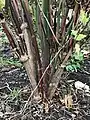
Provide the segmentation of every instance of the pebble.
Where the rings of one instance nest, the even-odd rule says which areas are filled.
[[[10,71],[11,68],[5,67],[3,67],[1,71],[3,72],[7,72]]]
[[[18,76],[21,77],[26,76],[24,75],[26,74],[22,73]]]
[[[0,117],[2,118],[4,114],[2,113],[4,112],[0,112]]]
[[[11,107],[7,105],[5,109],[7,113],[8,112],[11,112]]]

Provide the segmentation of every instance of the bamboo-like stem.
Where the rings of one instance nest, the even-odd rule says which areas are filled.
[[[49,83],[48,96],[49,96],[48,99],[52,99],[53,96],[57,87],[58,87],[59,81],[61,78],[62,73],[63,74],[64,69],[63,65],[64,67],[67,61],[71,55],[72,51],[72,48],[71,48],[68,53],[61,65],[57,70],[53,77],[52,78],[50,85]]]
[[[74,10],[73,18],[74,22],[74,28],[77,22],[78,17],[80,10],[80,5],[76,3]]]
[[[34,48],[35,52],[35,55],[38,62],[38,64],[41,70],[41,62],[39,52],[37,43],[35,34],[33,28],[33,24],[31,14],[30,15],[29,11],[25,5],[25,1],[24,3],[22,3],[23,8],[25,13],[27,22],[29,26],[30,34],[31,34],[32,42],[34,44],[32,44]]]
[[[37,33],[38,35],[40,40],[44,39],[43,38],[43,36],[42,23],[41,16],[39,7],[38,6],[37,2],[35,2],[36,8],[36,14],[35,12],[36,22]],[[42,79],[39,85],[39,91],[42,95],[42,100],[43,98],[43,79]],[[38,75],[39,79],[40,80],[40,79],[42,75],[42,64],[40,68],[39,66],[39,77]],[[39,82],[39,81],[38,81],[38,82]]]
[[[50,61],[50,48],[49,44],[51,35],[49,27],[45,19],[43,21],[44,27],[46,31],[46,37],[43,33],[43,39],[41,40],[42,48],[42,56],[43,68],[43,72],[45,70],[48,65]],[[50,24],[50,7],[49,9],[50,5],[50,1],[48,0],[43,0],[43,11],[49,22]],[[48,84],[49,80],[49,76],[48,72],[47,72],[43,79],[44,85],[44,89],[46,97],[47,97]]]
[[[38,52],[36,52],[36,50],[35,46],[36,47],[35,39],[34,35],[33,26],[29,13],[29,11],[27,11],[27,7],[25,2],[24,2],[21,4],[24,10],[24,15],[26,15],[25,21],[26,19],[27,23],[23,23],[23,25],[21,20],[21,22],[20,21],[16,22],[20,19],[18,18],[21,17],[18,10],[19,10],[17,5],[19,5],[15,3],[15,0],[12,5],[11,3],[12,9],[14,6],[14,8],[12,12],[15,11],[17,19],[16,21],[16,19],[14,19],[14,22],[17,23],[17,24],[16,23],[16,27],[17,27],[19,31],[18,31],[20,35],[22,33],[24,37],[25,42],[27,49],[27,51],[28,55],[25,54],[27,53],[23,53],[23,49],[24,50],[21,44],[20,45],[20,41],[19,43],[18,41],[20,50],[22,53],[22,54],[20,58],[20,59],[23,63],[26,69],[29,79],[31,82],[33,90],[34,90],[37,85],[37,76],[38,74],[36,73],[37,71],[36,55],[35,54],[37,53],[38,55]],[[38,95],[38,89],[35,94],[36,95]],[[29,25],[30,30],[26,27]],[[20,23],[19,26],[17,25],[19,23],[17,22],[20,22]],[[27,56],[27,59],[24,57]],[[34,44],[34,45],[32,44],[33,42]],[[23,6],[24,3],[24,8]],[[14,13],[13,16],[15,18],[14,16]],[[20,9],[22,9],[21,7]],[[30,19],[30,23],[29,21]],[[21,24],[21,28],[20,26]]]
[[[65,1],[63,1],[63,2],[62,6],[63,4],[62,9],[62,16],[61,27],[62,39],[62,43],[64,43],[63,39],[64,41],[64,39],[66,28],[66,21],[69,10],[69,8],[65,8]]]
[[[16,9],[13,2],[10,2],[10,9],[13,20],[17,28],[17,33],[18,31],[20,35],[22,32],[20,28],[20,27],[22,23],[22,22],[18,20],[18,16],[16,10]],[[17,9],[17,11],[18,11],[18,10]],[[19,13],[18,12],[18,14],[19,14]],[[19,17],[20,17],[20,16],[19,15]]]
[[[8,25],[5,20],[4,18],[1,22],[2,24],[3,29],[7,36],[11,46],[13,50],[15,50],[18,57],[22,56],[21,55],[20,52],[17,48],[17,45],[15,44],[15,40],[12,32],[8,26]]]
[[[16,25],[14,26],[17,37],[18,35],[19,43],[20,43],[22,47],[24,52],[27,53],[26,45],[24,40],[23,37],[22,32],[20,28],[20,27],[22,23],[22,19],[20,14],[19,9],[20,6],[18,6],[18,1],[17,0],[10,2],[9,0],[10,4],[10,8],[13,21],[12,19],[12,22]],[[21,8],[20,7],[20,9],[21,9]],[[18,41],[18,40],[17,39],[17,41]],[[15,42],[16,42],[16,41],[15,40]]]
[[[55,40],[60,47],[62,47],[62,46],[59,42],[56,36],[55,35],[51,25],[50,24],[50,23],[42,10],[42,9],[39,3],[38,4],[38,5],[43,16],[46,21],[49,28]]]
[[[23,23],[21,27],[23,35],[24,35],[25,42],[27,47],[28,54],[28,58],[27,61],[23,62],[26,68],[29,78],[29,79],[31,82],[33,89],[34,90],[37,85],[36,80],[36,72],[35,67],[36,69],[35,64],[35,60],[33,55],[32,50],[30,43],[31,39],[30,41],[30,34],[28,34],[27,25],[27,23]],[[35,95],[38,95],[38,91],[37,90]]]
[[[35,60],[36,58],[35,62],[36,65],[37,64],[36,61],[37,63],[38,61],[38,65],[38,68],[37,68],[36,69],[37,73],[37,74],[36,77],[37,75],[37,80],[36,80],[38,84],[38,82],[39,80],[42,75],[42,69],[41,71],[42,67],[40,57],[39,51],[37,43],[35,33],[34,35],[33,24],[32,19],[30,13],[29,14],[29,10],[26,5],[26,8],[24,4],[23,8],[25,11],[26,17],[29,27],[30,33],[32,38],[31,42],[32,41],[33,48],[34,52]],[[38,69],[39,69],[38,71],[37,69]],[[23,4],[22,3],[22,5],[23,5]],[[39,74],[38,75],[38,73],[39,73]],[[37,67],[37,66],[37,65],[36,66]]]
[[[5,10],[6,14],[8,14],[9,8],[9,0],[5,0]]]
[[[60,15],[61,11],[62,3],[63,0],[60,0],[59,5],[59,7],[57,13],[57,35],[56,33],[57,37],[58,39],[58,35],[60,27]]]
[[[68,15],[69,9],[70,8],[65,7],[66,2],[64,1],[66,0],[63,0],[62,5],[62,14],[61,27],[61,33],[62,45],[65,43],[65,39],[66,33],[65,35],[66,31],[66,20]],[[63,49],[61,53],[61,60],[62,62],[64,58],[63,54],[65,51],[65,49]]]

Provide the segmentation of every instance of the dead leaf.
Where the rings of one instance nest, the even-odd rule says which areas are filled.
[[[73,100],[72,101],[72,97],[69,93],[68,95],[65,95],[64,102],[65,102],[65,106],[68,108],[72,108]]]
[[[48,113],[49,111],[49,106],[47,102],[44,103],[45,107],[44,110],[45,108],[45,113]]]

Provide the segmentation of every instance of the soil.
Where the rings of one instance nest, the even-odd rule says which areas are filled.
[[[41,101],[30,100],[30,101],[23,114],[21,114],[21,112],[25,106],[31,93],[31,85],[29,81],[25,70],[24,67],[17,67],[13,65],[3,66],[0,67],[0,120],[90,120],[90,94],[85,92],[84,90],[77,90],[74,85],[75,81],[80,81],[90,86],[90,60],[85,60],[84,66],[83,68],[85,69],[80,70],[77,72],[68,73],[66,72],[62,75],[62,79],[61,79],[58,87],[56,91],[55,95],[52,100],[53,101],[49,101],[49,106],[46,105],[46,109],[45,107],[45,103],[41,103]],[[12,57],[11,53],[9,48],[5,48],[4,46],[4,49],[2,51],[3,55],[9,58]],[[73,102],[65,104],[64,100],[64,96],[67,95],[67,94],[71,96],[71,100],[73,100]]]

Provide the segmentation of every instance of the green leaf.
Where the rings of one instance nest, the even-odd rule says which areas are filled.
[[[84,60],[83,53],[79,52],[79,54],[76,53],[73,55],[75,60],[81,61],[80,62]]]
[[[66,68],[67,71],[72,71],[73,73],[74,69],[72,66],[72,65],[67,65]]]
[[[73,70],[77,72],[77,66],[74,64],[72,64]]]
[[[78,31],[74,30],[72,30],[71,35],[74,35],[76,37],[78,33]]]
[[[80,67],[80,63],[77,62],[76,65],[76,67],[80,69],[81,65]]]
[[[84,56],[83,53],[80,52],[79,55],[79,61],[83,61],[84,60]]]
[[[75,62],[74,59],[71,59],[71,63],[74,63]]]
[[[83,34],[79,34],[76,38],[77,41],[79,41],[85,38],[87,36]]]
[[[0,0],[0,10],[2,10],[2,9],[5,5],[5,0]]]
[[[87,15],[83,9],[82,9],[80,13],[80,20],[84,25],[89,21],[89,17],[87,17]]]
[[[75,45],[75,52],[78,53],[80,52],[80,45],[81,44],[77,43]]]

